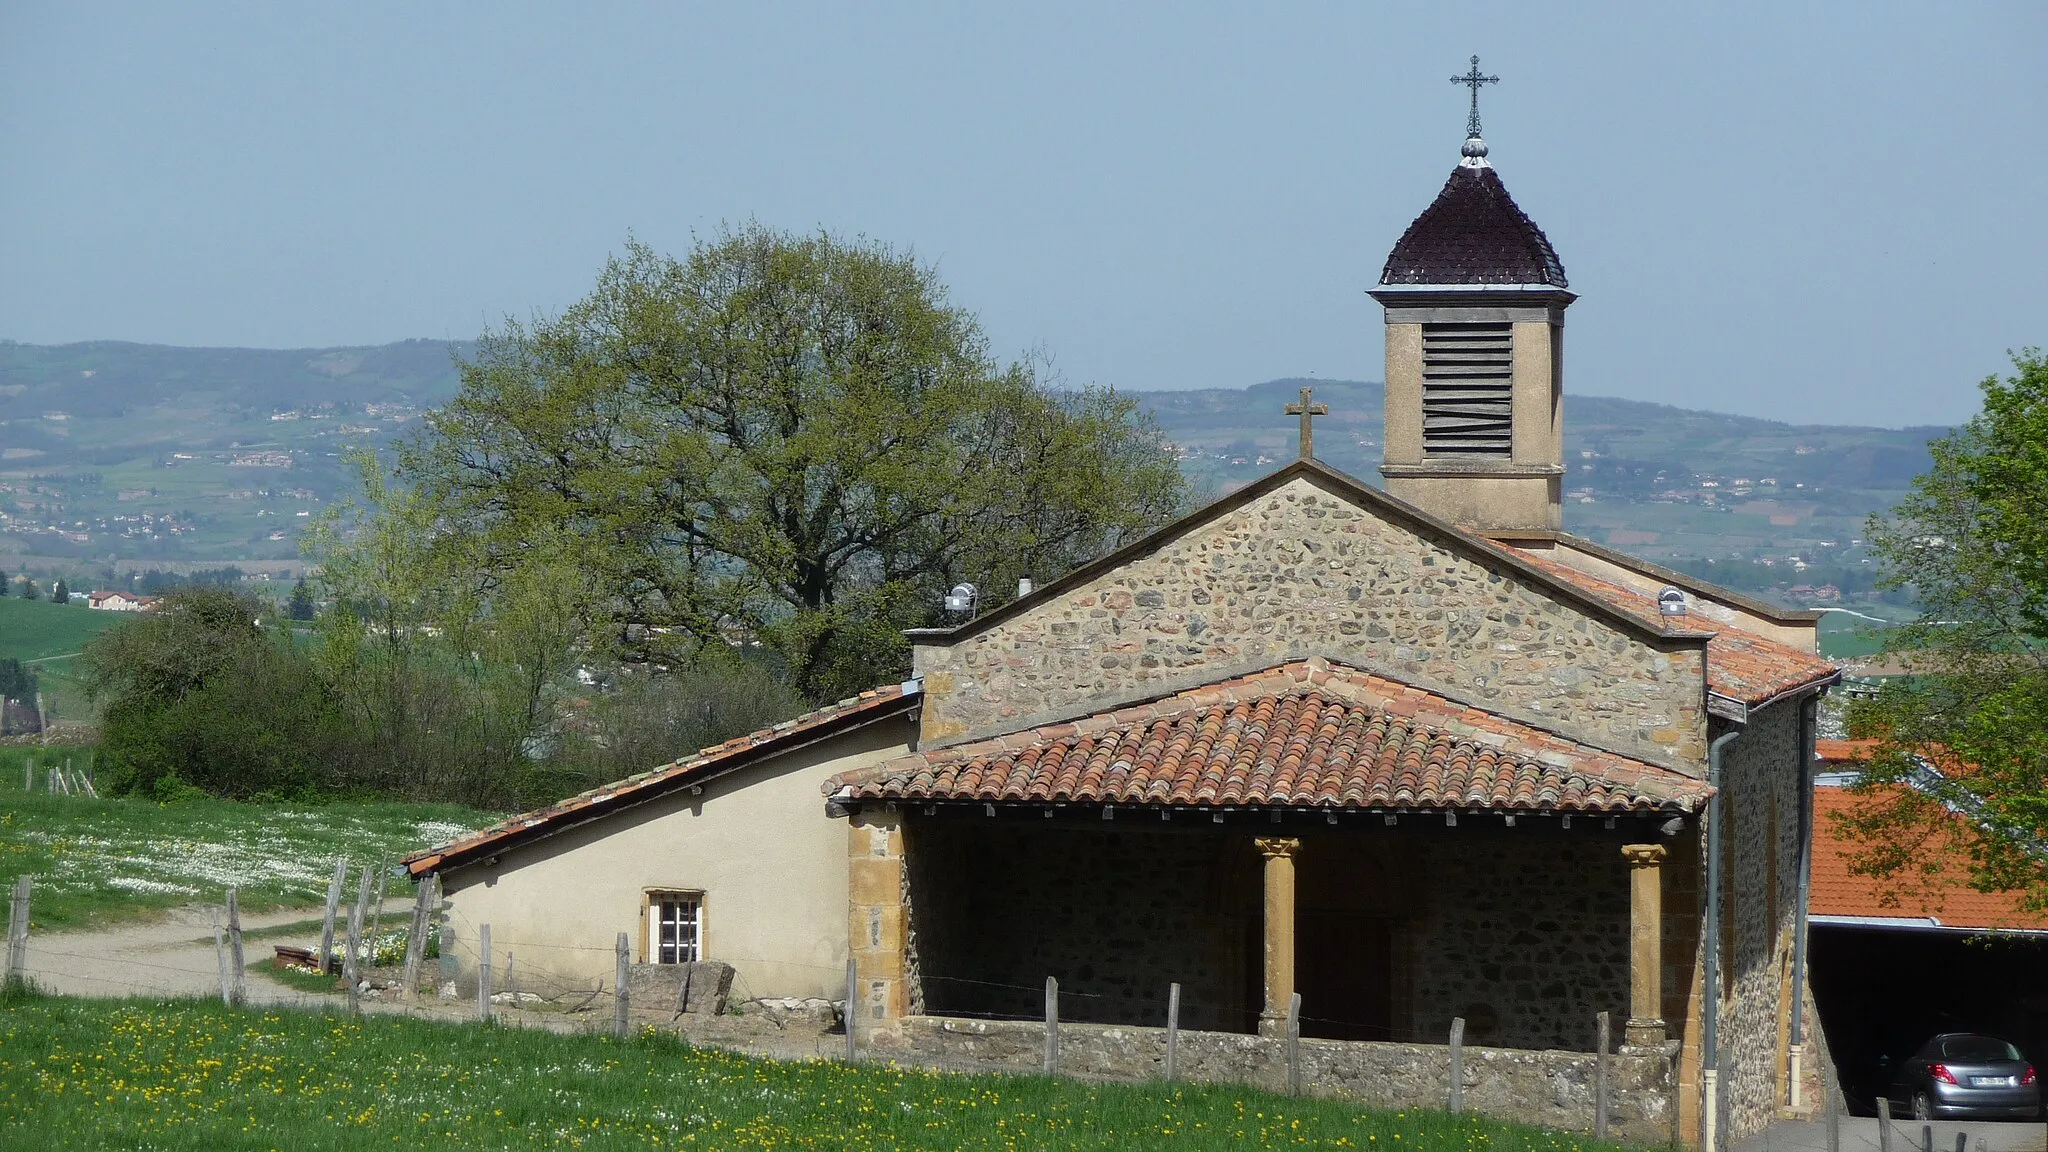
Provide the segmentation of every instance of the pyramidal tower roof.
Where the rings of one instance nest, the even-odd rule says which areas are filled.
[[[1379,283],[1384,286],[1409,285],[1469,286],[1474,285],[1519,285],[1568,288],[1561,262],[1544,233],[1516,204],[1487,159],[1488,148],[1481,134],[1477,97],[1479,87],[1499,78],[1480,75],[1475,55],[1468,74],[1451,79],[1472,89],[1472,102],[1461,160],[1432,204],[1410,224],[1387,259]]]

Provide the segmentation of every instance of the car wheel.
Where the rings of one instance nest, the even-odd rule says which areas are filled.
[[[1914,1093],[1911,1100],[1913,1116],[1915,1120],[1928,1121],[1935,1119],[1932,1101],[1927,1092],[1919,1091]]]

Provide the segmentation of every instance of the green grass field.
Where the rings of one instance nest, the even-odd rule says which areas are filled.
[[[456,806],[376,802],[321,805],[260,805],[204,799],[166,805],[131,797],[99,800],[46,793],[46,766],[68,750],[75,766],[83,770],[88,750],[0,749],[0,884],[9,887],[22,873],[35,877],[31,927],[38,931],[88,927],[193,902],[220,902],[228,885],[238,886],[241,907],[250,910],[318,904],[324,899],[335,857],[345,855],[357,863],[394,862],[399,856],[491,822],[496,817]],[[37,792],[23,793],[24,760],[37,757]]]
[[[10,597],[0,599],[0,658],[12,657],[35,666],[52,720],[90,720],[94,713],[77,678],[75,656],[91,638],[129,618],[124,614],[90,609],[81,604],[61,604]]]
[[[1837,612],[1831,612],[1823,616],[1818,626],[1819,654],[1832,659],[1847,659],[1872,655],[1880,651],[1883,644],[1882,632],[1886,625]]]
[[[115,1148],[175,1150],[430,1148],[443,1152],[490,1149],[831,1149],[835,1150],[1343,1148],[1393,1152],[1568,1152],[1602,1146],[1569,1135],[1437,1112],[1380,1113],[1328,1101],[1279,1097],[1230,1086],[1111,1085],[1014,1076],[965,1076],[818,1061],[778,1063],[688,1046],[671,1036],[647,1034],[625,1041],[524,1029],[281,1011],[235,1013],[212,1001],[85,1001],[29,996],[0,1014],[0,1145],[51,1150]]]

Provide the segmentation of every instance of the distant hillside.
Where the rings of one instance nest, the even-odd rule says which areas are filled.
[[[343,492],[340,454],[346,444],[385,444],[456,391],[456,360],[472,352],[468,344],[418,340],[377,347],[293,350],[197,349],[105,342],[54,347],[0,342],[0,562],[78,566],[236,562],[253,570],[284,567],[297,556],[297,536],[313,512]],[[1717,576],[1762,589],[1851,581],[1866,568],[1856,544],[1868,513],[1890,507],[1927,463],[1926,441],[1944,429],[1801,426],[1611,398],[1567,396],[1567,527],[1648,556],[1738,567]],[[1184,466],[1197,481],[1220,492],[1293,457],[1297,421],[1281,412],[1306,384],[1333,412],[1318,421],[1318,456],[1374,484],[1381,450],[1381,387],[1371,382],[1285,379],[1240,388],[1141,393],[1138,398],[1184,452]]]

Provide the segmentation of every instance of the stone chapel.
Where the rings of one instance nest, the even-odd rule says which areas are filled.
[[[1051,976],[1061,1027],[1089,1040],[1072,1058],[1108,1075],[1157,1074],[1174,989],[1181,1074],[1271,1082],[1273,1046],[1298,1027],[1308,1090],[1437,1108],[1452,1022],[1462,1021],[1467,1106],[1564,1127],[1588,1127],[1597,1016],[1612,1019],[1617,1136],[1715,1146],[1817,1102],[1826,1079],[1801,970],[1816,701],[1838,675],[1815,651],[1815,613],[1781,610],[1570,535],[1562,525],[1564,323],[1574,298],[1558,255],[1491,166],[1476,114],[1445,186],[1394,243],[1374,289],[1386,331],[1384,491],[1304,457],[1124,549],[957,626],[915,632],[912,678],[507,821],[410,859],[413,874],[440,877],[457,975],[474,986],[481,925],[532,979],[605,980],[622,930],[641,965],[727,961],[747,995],[842,998],[861,1047],[905,1056],[1035,1060]]]

